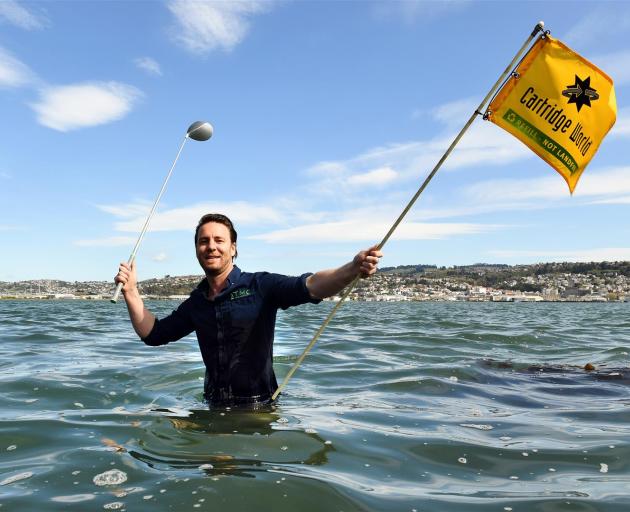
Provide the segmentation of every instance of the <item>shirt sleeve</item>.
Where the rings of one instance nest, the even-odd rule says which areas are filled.
[[[272,303],[279,308],[284,309],[306,303],[312,303],[316,304],[322,301],[320,299],[312,298],[306,285],[306,279],[313,273],[306,273],[297,277],[275,274],[267,274],[269,281],[269,287],[268,296]]]
[[[154,325],[150,333],[146,337],[141,338],[144,343],[151,346],[155,346],[164,345],[182,338],[193,332],[194,328],[189,311],[190,311],[190,299],[188,299],[169,315],[161,319],[156,318]]]

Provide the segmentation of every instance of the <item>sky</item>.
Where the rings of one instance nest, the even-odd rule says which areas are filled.
[[[188,128],[197,119],[213,123],[214,135],[208,142],[187,141],[137,257],[139,279],[201,273],[194,254],[193,233],[198,219],[207,212],[221,212],[232,218],[238,231],[238,266],[244,270],[299,274],[337,266],[350,260],[356,252],[379,242],[540,19],[556,37],[607,72],[615,80],[618,120],[584,173],[572,197],[562,177],[518,141],[490,122],[476,120],[385,247],[381,267],[410,264],[463,265],[481,262],[516,264],[557,261],[630,260],[630,2],[352,1],[65,1],[23,2],[0,0],[0,280],[54,279],[73,280],[112,280],[120,261],[126,261]]]

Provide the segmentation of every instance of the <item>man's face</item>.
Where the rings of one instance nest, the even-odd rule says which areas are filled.
[[[236,251],[236,246],[231,240],[229,229],[224,224],[213,222],[208,222],[200,227],[198,234],[196,246],[196,254],[199,262],[204,271],[208,275],[219,275],[226,271],[230,271],[233,265],[232,260]]]

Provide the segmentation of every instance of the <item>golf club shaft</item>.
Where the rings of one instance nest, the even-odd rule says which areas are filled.
[[[178,153],[164,181],[160,191],[145,222],[141,232],[129,258],[127,263],[131,265],[135,259],[137,253],[140,245],[148,228],[149,223],[166,188],[168,182],[174,169],[185,144],[188,139],[188,134],[187,134],[181,144]],[[123,283],[118,283],[113,297],[110,299],[112,303],[116,303],[123,286]]]

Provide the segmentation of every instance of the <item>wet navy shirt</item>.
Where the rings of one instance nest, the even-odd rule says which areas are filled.
[[[205,278],[185,301],[167,317],[156,321],[149,335],[142,340],[148,345],[156,346],[175,341],[195,331],[206,370],[204,393],[206,399],[216,405],[231,405],[263,402],[268,401],[278,387],[272,365],[274,332],[277,310],[309,302],[316,303],[320,301],[311,297],[306,286],[307,273],[297,278],[264,272],[254,273],[242,272],[236,265],[228,276],[226,287],[212,300],[207,299],[208,283]]]

